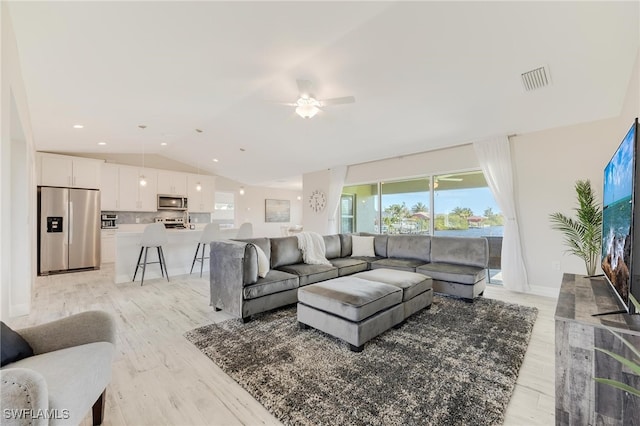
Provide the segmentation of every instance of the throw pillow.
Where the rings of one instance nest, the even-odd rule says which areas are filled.
[[[257,252],[258,264],[258,277],[265,278],[268,273],[270,268],[269,261],[264,251],[258,246],[254,244]]]
[[[352,235],[352,256],[375,257],[374,244],[374,236],[358,236]]]
[[[1,366],[5,366],[5,365],[34,355],[33,350],[26,340],[25,340],[16,332],[9,327],[4,322],[0,322],[1,324],[0,334],[1,338]]]

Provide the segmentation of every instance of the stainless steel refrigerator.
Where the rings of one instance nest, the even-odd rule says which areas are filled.
[[[62,272],[85,269],[99,269],[100,261],[100,195],[99,190],[47,187],[38,187],[38,275],[44,275],[55,272]]]

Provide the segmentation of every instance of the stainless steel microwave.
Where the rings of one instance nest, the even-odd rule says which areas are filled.
[[[157,207],[158,210],[175,210],[184,211],[188,209],[188,202],[187,197],[176,195],[164,195],[158,194],[158,198]]]

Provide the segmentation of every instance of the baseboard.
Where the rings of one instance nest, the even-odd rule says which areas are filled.
[[[560,289],[558,288],[542,286],[530,286],[530,290],[526,293],[530,294],[557,299],[558,298]]]
[[[30,313],[30,305],[28,304],[18,304],[16,305],[12,305],[9,307],[9,311],[10,317],[16,317],[20,316],[27,315]]]

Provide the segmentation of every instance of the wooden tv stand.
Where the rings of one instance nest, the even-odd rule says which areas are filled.
[[[631,351],[605,327],[610,327],[640,349],[640,315],[617,314],[593,317],[592,314],[616,311],[622,309],[604,277],[592,278],[571,274],[564,274],[555,314],[555,361],[556,425],[614,425],[631,424],[640,419],[640,399],[615,388],[594,382],[593,377],[606,377],[626,383],[636,388],[640,388],[640,376],[635,375],[611,357],[593,349],[595,347],[606,349],[630,359]]]

